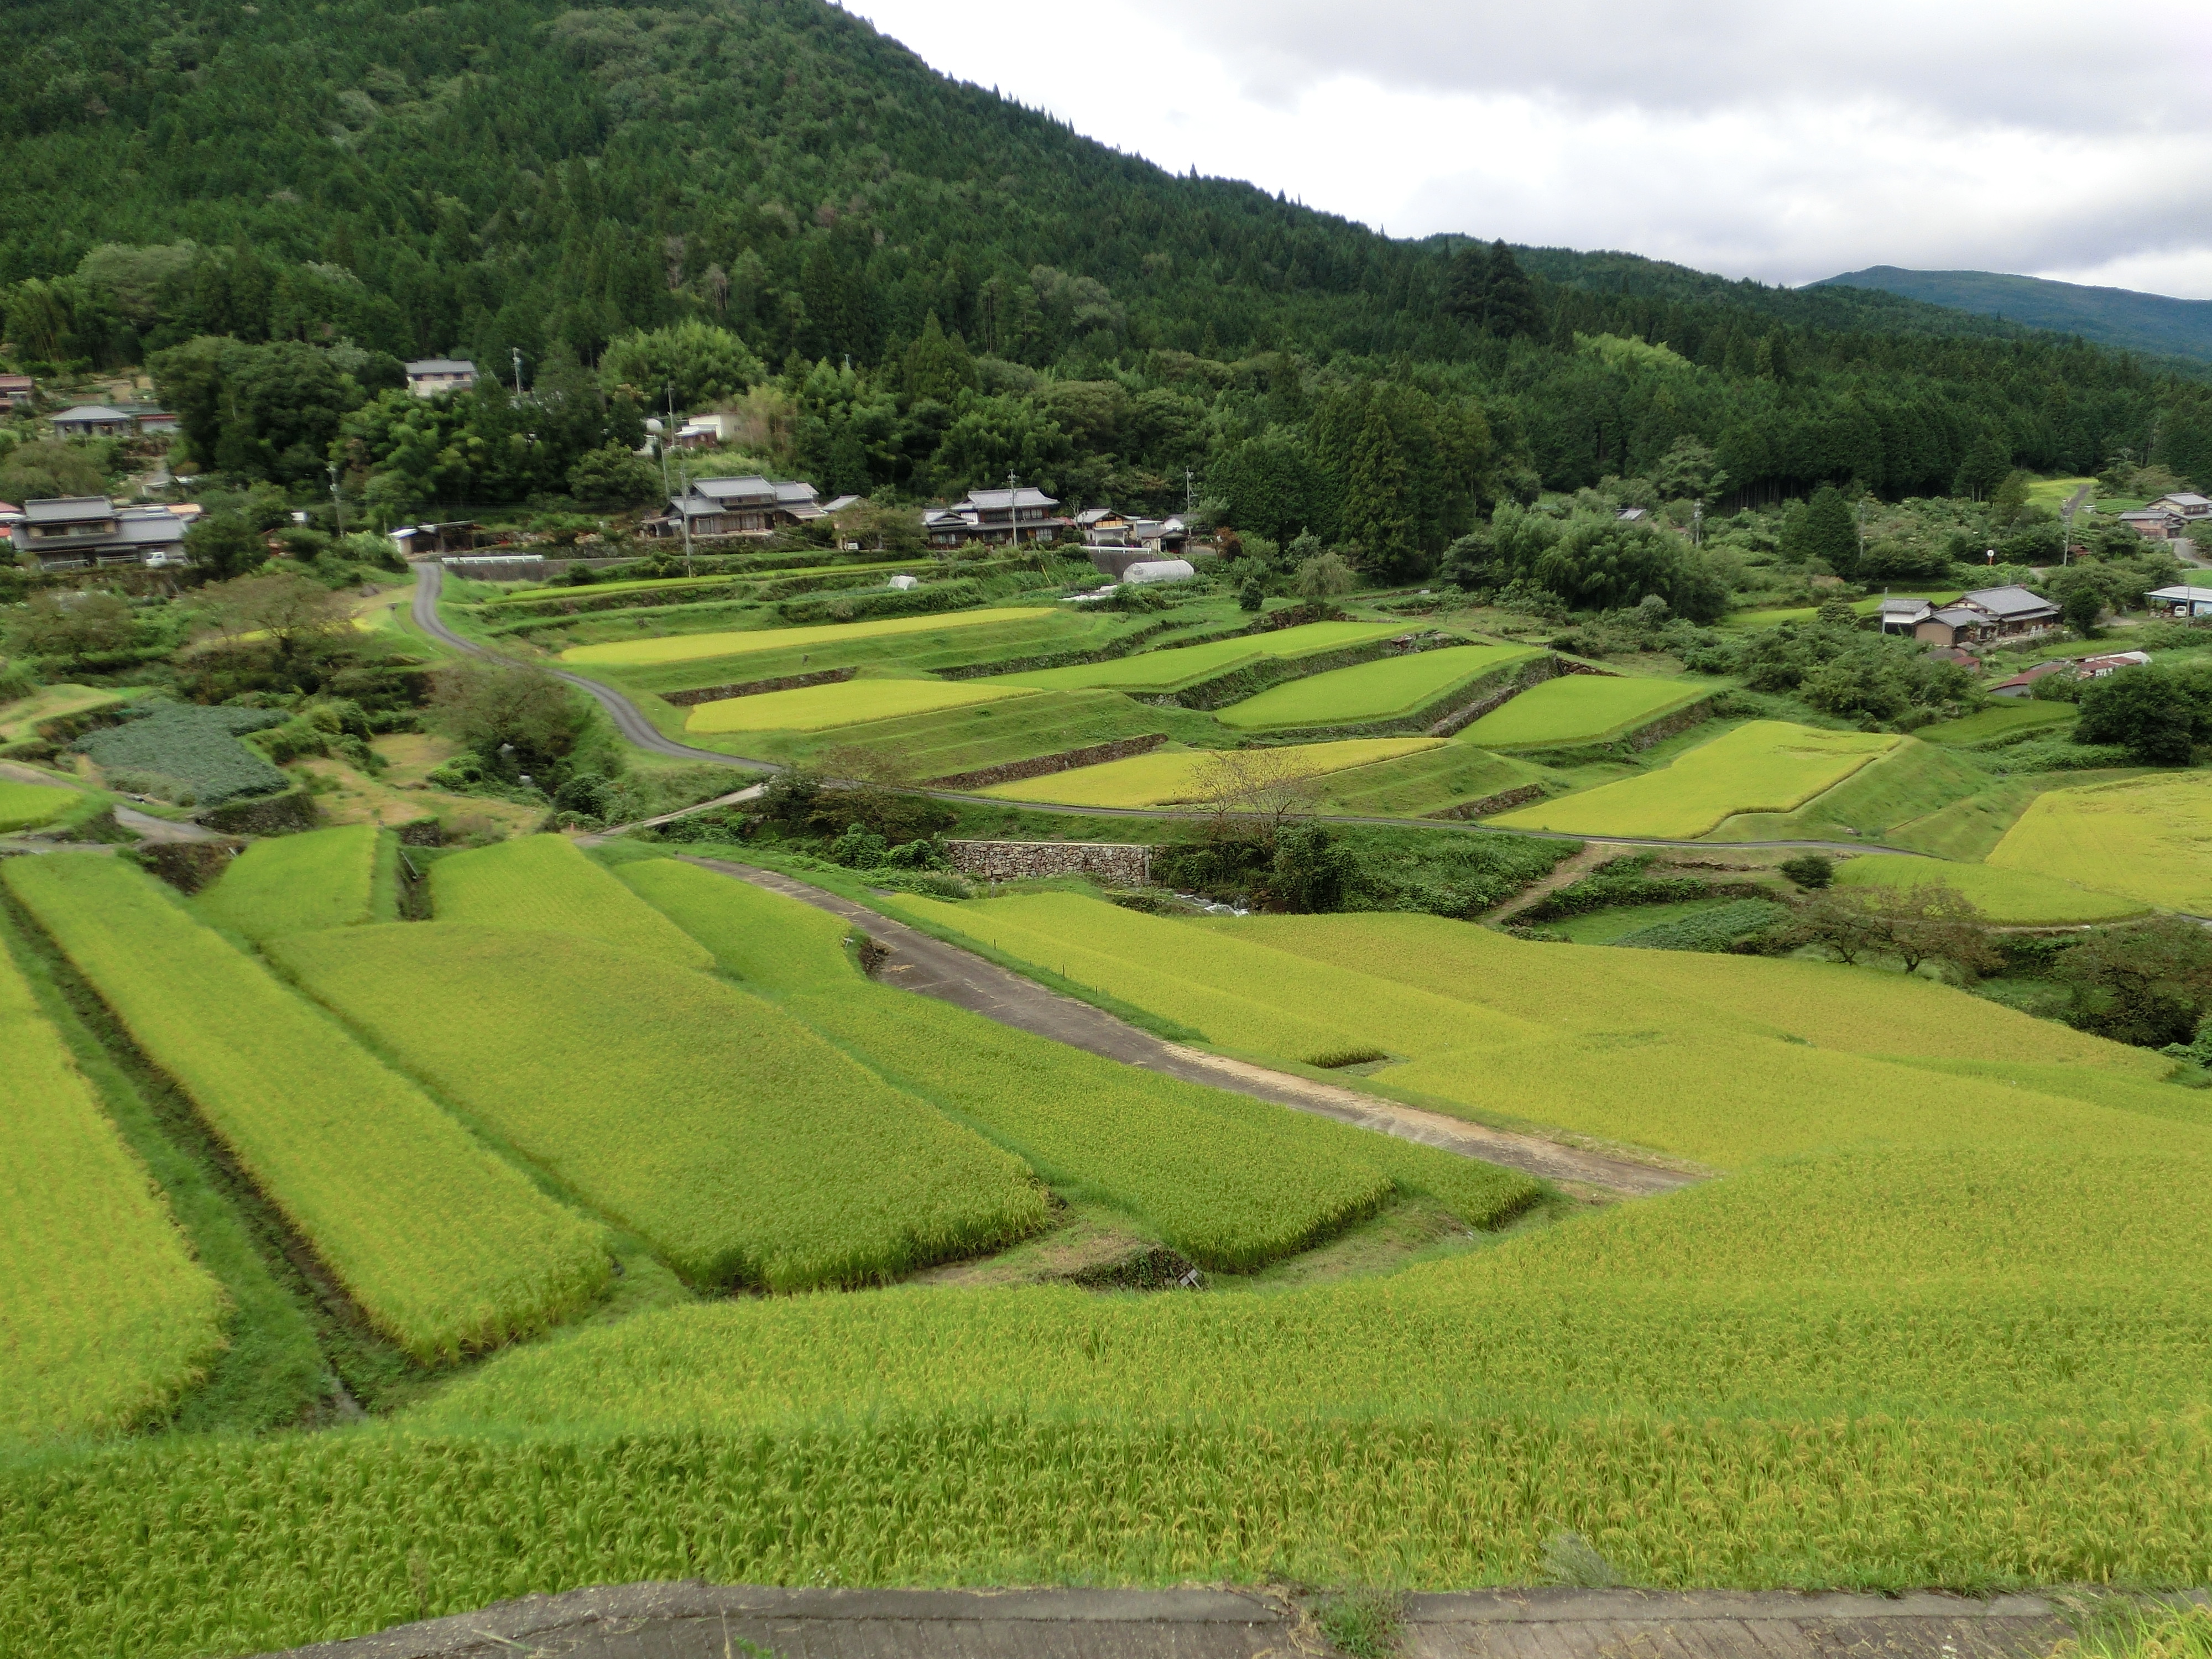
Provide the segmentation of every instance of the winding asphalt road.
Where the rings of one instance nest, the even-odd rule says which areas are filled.
[[[1869,842],[1751,841],[1722,843],[1687,840],[1585,836],[1558,832],[1511,829],[1462,821],[1322,814],[1327,823],[1402,829],[1416,824],[1423,828],[1469,830],[1632,848],[1671,848],[1815,850],[1851,854],[1875,852],[1912,857],[1928,856],[1912,850]],[[771,773],[787,769],[781,763],[700,749],[666,738],[624,694],[600,682],[556,667],[556,677],[586,693],[604,709],[626,739],[647,750],[670,757]],[[428,562],[416,565],[416,585],[410,615],[416,628],[454,650],[490,660],[508,660],[452,630],[437,613],[437,600],[442,587],[442,566]],[[1022,802],[1022,810],[1071,816],[1152,819],[1182,819],[1213,816],[1162,808],[1117,808]],[[1010,803],[998,798],[952,791],[918,790],[936,799],[1003,808]]]

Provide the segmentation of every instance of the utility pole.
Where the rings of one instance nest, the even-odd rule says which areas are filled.
[[[1194,514],[1194,471],[1187,466],[1186,471],[1186,518]]]
[[[685,573],[687,579],[694,574],[692,544],[689,528],[689,510],[681,510],[680,514],[684,546]],[[678,468],[683,495],[688,498],[688,463]]]
[[[1692,500],[1692,536],[1693,548],[1700,547],[1703,514],[1705,504],[1701,497]]]
[[[1011,467],[1007,477],[1009,498],[1010,547],[1018,545],[1018,474]]]
[[[511,349],[514,369],[515,395],[520,400],[523,391],[521,379],[523,356],[517,346]]]
[[[341,538],[345,533],[343,526],[342,497],[339,488],[337,464],[334,461],[326,462],[336,517],[337,534]]]
[[[2060,509],[2062,522],[2062,568],[2067,568],[2070,562],[2071,529],[2076,509],[2073,500],[2069,499]]]

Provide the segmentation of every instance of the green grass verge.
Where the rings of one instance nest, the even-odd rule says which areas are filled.
[[[2025,699],[2013,702],[1995,704],[1966,717],[1921,728],[1915,735],[1924,742],[1958,746],[1973,746],[2030,732],[2049,732],[2074,724],[2080,714],[2075,705],[2062,702],[2041,702]]]
[[[1442,812],[1450,807],[1549,782],[1549,775],[1530,763],[1484,750],[1469,742],[1454,740],[1433,749],[1324,776],[1319,786],[1318,810],[1328,814],[1418,817]]]

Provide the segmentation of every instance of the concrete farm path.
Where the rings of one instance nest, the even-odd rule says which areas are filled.
[[[288,1659],[493,1659],[493,1656],[566,1656],[568,1659],[726,1659],[737,1653],[768,1653],[780,1659],[1321,1659],[1334,1655],[1308,1603],[1279,1590],[1261,1589],[920,1590],[723,1587],[690,1581],[595,1588],[507,1601],[483,1610],[292,1651]],[[1982,1600],[1930,1592],[1893,1596],[1790,1592],[1662,1592],[1531,1589],[1412,1595],[1401,1606],[1401,1650],[1411,1659],[2042,1659],[2074,1630],[2060,1602],[2045,1595],[2011,1594]]]
[[[1690,1185],[1698,1178],[1682,1172],[1589,1152],[1533,1135],[1499,1130],[1179,1045],[1145,1032],[1085,1002],[1058,994],[1023,976],[849,900],[776,872],[708,857],[684,861],[800,901],[857,924],[890,953],[876,971],[881,981],[962,1006],[992,1020],[1112,1060],[1204,1085],[1220,1088],[1559,1182],[1627,1196],[1649,1196]]]
[[[1413,827],[1504,834],[1627,848],[1774,848],[1927,856],[1911,850],[1871,842],[1754,841],[1720,843],[1693,840],[1583,836],[1559,832],[1504,828],[1476,821],[1320,814],[1328,823],[1402,829]],[[556,677],[585,692],[607,714],[623,736],[638,747],[665,757],[772,774],[786,769],[782,763],[692,747],[665,737],[626,695],[611,686],[564,669],[550,668]],[[437,600],[442,586],[442,567],[432,562],[419,564],[410,617],[422,632],[458,653],[495,661],[513,660],[452,630],[437,613]],[[921,789],[915,792],[939,799],[997,808],[1017,806],[1024,811],[1086,817],[1152,819],[1211,818],[1216,814],[1165,807],[1079,807],[1038,802],[1018,802],[957,791]]]

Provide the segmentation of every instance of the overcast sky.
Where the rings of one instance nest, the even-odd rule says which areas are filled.
[[[847,0],[939,70],[1048,109],[1089,136],[1173,169],[1242,179],[1402,236],[1453,231],[1528,244],[1627,250],[1735,276],[1795,283],[1876,264],[2011,271],[2212,299],[2212,0],[1863,0],[1847,7],[1784,0]]]

